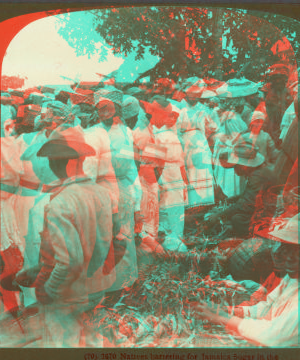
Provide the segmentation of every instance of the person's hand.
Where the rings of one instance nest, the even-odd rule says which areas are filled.
[[[214,306],[208,306],[208,304],[200,302],[192,302],[188,305],[190,305],[194,317],[199,319],[208,320],[212,323],[215,324],[224,324],[224,318],[225,320],[228,316],[228,315],[225,311],[220,309],[218,305]]]

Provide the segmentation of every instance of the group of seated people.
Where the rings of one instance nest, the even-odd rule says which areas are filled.
[[[189,252],[184,240],[184,232],[187,218],[214,206],[225,199],[237,198],[232,205],[222,210],[214,211],[201,225],[203,232],[221,223],[226,227],[226,237],[253,238],[258,220],[264,219],[264,229],[274,228],[275,209],[266,212],[266,195],[272,186],[284,185],[287,193],[297,186],[297,94],[293,88],[287,88],[288,68],[282,64],[275,64],[267,70],[264,84],[257,84],[245,79],[234,79],[224,82],[211,79],[188,78],[176,84],[170,79],[160,78],[150,87],[139,86],[121,90],[114,86],[102,84],[93,89],[85,89],[76,84],[68,91],[53,91],[47,87],[1,94],[1,238],[0,259],[1,313],[9,312],[15,316],[19,310],[38,303],[43,314],[40,326],[43,336],[43,346],[100,346],[99,334],[83,322],[83,314],[99,305],[112,306],[117,302],[123,289],[130,289],[138,277],[138,251],[149,257],[168,252]],[[265,301],[253,307],[236,308],[216,313],[215,309],[204,304],[195,304],[195,314],[239,332],[243,336],[266,345],[295,345],[297,324],[296,303],[298,288],[296,262],[298,211],[293,208],[281,215],[281,219],[293,218],[292,225],[282,222],[287,228],[276,230],[270,250],[276,262],[279,257],[286,275]],[[248,319],[241,320],[241,313]]]

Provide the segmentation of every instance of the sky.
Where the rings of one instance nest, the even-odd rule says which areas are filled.
[[[74,49],[58,34],[55,25],[55,16],[36,21],[28,25],[19,32],[11,42],[3,60],[2,75],[13,76],[27,77],[24,88],[41,85],[59,85],[57,84],[67,85],[74,82],[64,79],[60,76],[68,77],[74,79],[79,75],[81,81],[99,81],[100,77],[95,73],[100,73],[105,75],[119,68],[124,61],[122,58],[114,56],[110,50],[106,62],[99,62],[98,56],[92,56],[89,60],[88,56],[77,56]]]

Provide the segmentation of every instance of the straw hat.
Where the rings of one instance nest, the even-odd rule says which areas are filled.
[[[201,95],[200,98],[202,99],[211,98],[217,96],[217,95],[214,91],[208,90],[204,90]]]
[[[237,165],[243,165],[249,167],[257,167],[261,165],[265,161],[265,157],[259,153],[259,148],[253,144],[253,140],[250,138],[251,134],[247,133],[240,136],[234,141],[234,145],[230,151],[225,151],[220,154],[220,160],[222,161],[221,165],[226,168],[231,168]]]
[[[282,75],[288,77],[289,73],[289,71],[288,67],[284,64],[275,64],[271,66],[266,70],[266,74],[265,72],[266,77],[270,77],[276,75]]]
[[[126,120],[130,118],[138,115],[140,110],[139,102],[135,97],[129,96],[124,100],[124,101],[122,105],[122,116],[124,120]]]
[[[43,157],[47,157],[51,159],[75,159],[84,156],[92,156],[96,155],[95,150],[85,142],[83,130],[78,126],[72,127],[62,131],[56,130],[52,132],[47,143],[44,144],[38,152],[36,156]]]
[[[293,244],[298,244],[299,228],[299,220],[300,220],[299,216],[300,214],[298,214],[292,218],[288,221],[284,227],[280,228],[283,225],[279,225],[271,232],[268,234],[270,235],[272,240],[288,243]]]
[[[100,98],[105,98],[111,100],[113,103],[121,106],[123,101],[123,95],[122,91],[119,90],[112,86],[106,86],[106,87],[101,89],[94,93],[94,100],[96,105],[98,103]]]
[[[242,79],[232,79],[230,80],[225,84],[217,89],[216,90],[217,93],[219,97],[224,98],[232,98],[248,96],[252,95],[258,92],[258,84],[244,78]]]

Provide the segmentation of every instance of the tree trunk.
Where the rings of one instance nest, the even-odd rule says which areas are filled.
[[[222,46],[223,24],[223,10],[218,8],[213,10],[214,21],[213,24],[213,39],[215,46],[214,52],[215,72],[215,76],[218,80],[222,80],[223,78],[223,61]]]

